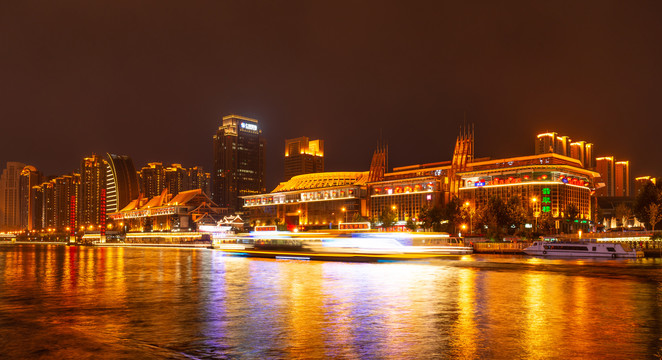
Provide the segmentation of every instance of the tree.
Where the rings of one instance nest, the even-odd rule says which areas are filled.
[[[367,218],[363,216],[358,212],[357,212],[353,215],[352,220],[354,222],[367,222],[368,220]]]
[[[417,224],[412,220],[414,219],[409,218],[406,223],[406,227],[411,231],[416,231],[417,227],[418,228]]]
[[[640,222],[650,224],[649,212],[649,208],[650,204],[655,203],[660,205],[660,189],[656,185],[649,181],[639,192],[636,197],[635,200],[633,212],[635,216]]]
[[[573,203],[571,203],[567,205],[566,210],[566,214],[567,218],[570,220],[570,231],[573,232],[574,222],[578,217],[580,213],[580,212],[579,208]]]
[[[514,196],[509,198],[506,204],[507,220],[505,225],[507,226],[506,231],[511,235],[516,233],[520,230],[522,226],[526,221],[527,216],[526,211],[519,197]]]
[[[424,229],[431,229],[434,231],[441,231],[442,213],[442,208],[438,205],[431,207],[425,205],[421,210],[419,214],[419,218],[423,223]]]
[[[394,225],[397,214],[391,209],[387,208],[382,211],[382,212],[379,217],[379,221],[382,223],[382,227],[386,228],[390,227]]]
[[[662,220],[662,212],[659,205],[656,203],[652,203],[647,207],[647,211],[650,225],[651,225],[652,231],[654,234],[655,230],[655,225]]]
[[[462,204],[458,197],[453,197],[441,210],[441,220],[446,220],[445,226],[447,232],[451,233],[455,233],[457,225],[462,219]]]
[[[621,203],[615,207],[615,216],[617,220],[621,221],[621,225],[623,226],[627,226],[627,223],[632,216],[632,210],[627,204],[623,203]]]

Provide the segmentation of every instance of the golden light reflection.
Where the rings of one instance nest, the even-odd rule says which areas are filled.
[[[459,313],[457,321],[453,325],[452,333],[455,335],[453,341],[453,357],[467,359],[477,358],[477,350],[478,332],[475,320],[476,302],[475,285],[475,271],[471,269],[460,269],[458,277],[458,293],[457,304]]]

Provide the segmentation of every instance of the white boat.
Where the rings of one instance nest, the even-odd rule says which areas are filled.
[[[643,256],[643,252],[630,249],[630,248],[619,243],[572,242],[558,242],[536,241],[529,247],[523,250],[526,254],[536,256],[563,257],[602,258],[635,258]]]

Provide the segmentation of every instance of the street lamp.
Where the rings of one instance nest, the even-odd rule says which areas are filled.
[[[464,205],[469,213],[470,217],[470,233],[471,235],[473,231],[472,228],[472,222],[473,212],[471,210],[470,205],[471,205],[469,201],[466,201],[464,204]]]
[[[345,223],[347,223],[347,212],[345,207],[342,207],[341,210],[345,215]]]
[[[537,205],[537,199],[538,198],[534,197],[530,200],[533,202],[533,209],[535,221],[535,230],[537,233],[538,229],[537,220],[538,216]]]

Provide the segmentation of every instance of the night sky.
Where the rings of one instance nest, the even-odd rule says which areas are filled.
[[[486,2],[398,1],[125,1],[20,1],[0,1],[0,164],[15,160],[34,165],[47,175],[61,175],[77,169],[84,155],[109,152],[132,156],[137,169],[152,161],[202,166],[210,172],[212,161],[212,137],[223,115],[236,114],[258,118],[268,143],[267,186],[270,191],[282,178],[284,139],[302,136],[325,139],[327,171],[367,170],[381,131],[390,145],[390,166],[396,166],[450,160],[456,136],[464,118],[476,125],[476,156],[504,157],[533,154],[535,134],[548,130],[596,144],[596,155],[614,155],[617,160],[631,160],[632,176],[649,175],[661,176],[662,84],[662,2],[558,1]]]

